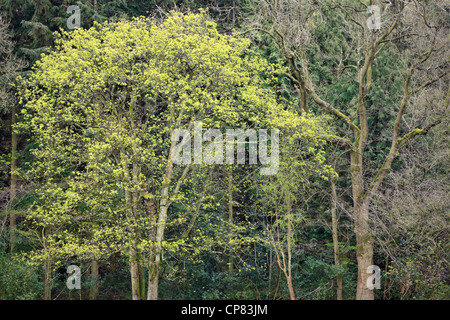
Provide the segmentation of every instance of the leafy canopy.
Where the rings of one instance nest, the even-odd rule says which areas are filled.
[[[43,182],[36,191],[37,199],[27,215],[37,227],[47,230],[41,240],[46,254],[39,257],[100,256],[130,245],[144,251],[150,247],[149,224],[155,222],[149,220],[143,200],[158,202],[162,197],[162,187],[168,183],[172,191],[177,188],[179,180],[185,186],[172,201],[180,200],[179,211],[184,206],[190,206],[197,199],[189,199],[193,182],[182,175],[183,167],[176,167],[170,178],[166,174],[170,165],[171,131],[180,128],[192,129],[193,121],[202,120],[204,127],[240,128],[253,127],[268,127],[288,128],[313,138],[318,127],[317,121],[299,117],[279,103],[272,88],[279,68],[254,55],[249,49],[249,40],[217,33],[216,24],[208,20],[205,13],[184,15],[173,11],[163,23],[146,18],[137,18],[131,21],[97,24],[88,30],[82,29],[62,33],[56,41],[56,50],[43,56],[35,65],[29,77],[20,79],[20,99],[25,105],[20,129],[31,133],[38,146],[33,152],[34,164],[22,176]],[[196,179],[201,179],[202,171],[198,171]],[[188,225],[188,219],[177,221]]]

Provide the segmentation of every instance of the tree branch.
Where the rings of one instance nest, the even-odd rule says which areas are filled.
[[[429,124],[422,129],[417,128],[409,132],[395,142],[392,147],[382,166],[378,171],[363,197],[363,199],[366,198],[366,201],[370,201],[374,193],[378,188],[382,181],[384,177],[391,168],[392,162],[396,155],[398,150],[417,135],[426,135],[429,131],[429,130],[442,122],[443,120],[439,119]]]
[[[432,128],[436,126],[442,122],[442,121],[443,120],[439,119],[429,124],[423,128],[422,129],[418,128],[416,128],[406,134],[401,138],[400,137],[397,141],[397,149],[399,149],[404,145],[410,140],[416,136],[419,135],[426,135],[429,131]]]

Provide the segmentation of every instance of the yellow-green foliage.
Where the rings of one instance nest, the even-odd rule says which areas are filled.
[[[97,24],[89,30],[79,29],[61,34],[56,41],[56,49],[37,62],[29,76],[20,80],[20,100],[24,103],[23,120],[18,128],[31,134],[39,147],[33,150],[35,160],[31,169],[22,173],[23,177],[42,182],[36,191],[37,199],[27,215],[38,231],[42,249],[33,255],[33,260],[40,261],[49,257],[58,261],[66,259],[99,259],[117,250],[127,250],[131,247],[144,252],[152,242],[147,233],[153,221],[143,200],[157,204],[161,196],[161,187],[169,159],[170,135],[175,128],[186,128],[195,120],[202,120],[204,127],[278,127],[292,133],[295,138],[316,136],[317,122],[296,116],[277,102],[272,86],[280,69],[253,55],[249,49],[249,40],[217,33],[216,24],[208,20],[205,13],[184,15],[173,11],[166,20],[159,24],[147,17],[114,23]],[[191,202],[181,192],[179,197],[186,206]],[[175,166],[174,177],[179,177],[183,168]],[[180,241],[174,241],[175,250],[180,246]],[[175,183],[171,180],[171,190]]]

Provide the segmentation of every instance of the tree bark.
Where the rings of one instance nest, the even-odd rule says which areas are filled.
[[[358,273],[356,299],[359,300],[374,300],[374,292],[367,287],[367,281],[371,274],[366,272],[369,266],[373,265],[373,242],[369,232],[368,203],[364,203],[362,204],[358,204],[355,208],[355,229],[357,246],[356,250],[358,266]]]
[[[131,278],[132,290],[132,299],[135,300],[141,300],[141,283],[139,271],[139,265],[138,256],[134,248],[133,247],[130,251],[130,262],[129,260]]]
[[[159,278],[162,259],[162,249],[161,245],[164,235],[164,230],[167,217],[168,206],[164,203],[160,208],[158,219],[158,223],[156,233],[154,247],[152,251],[152,256],[150,260],[149,267],[149,281],[147,297],[148,300],[158,300],[158,292]]]
[[[291,275],[290,274],[287,278],[289,293],[291,301],[292,300],[296,300],[295,294],[293,286],[292,279]]]
[[[50,258],[47,258],[44,265],[44,287],[43,300],[51,300],[51,263]]]
[[[332,234],[334,250],[334,255],[335,265],[337,269],[336,277],[337,283],[337,300],[343,300],[343,289],[342,276],[339,271],[340,263],[340,254],[338,238],[338,221],[336,212],[337,210],[337,195],[335,181],[333,177],[331,179],[331,189],[332,201],[331,205],[332,225]]]
[[[51,290],[52,292],[51,276],[52,274],[51,259],[50,255],[47,250],[47,255],[46,259],[44,263],[44,285],[43,300],[51,300]],[[43,231],[44,236],[42,240],[44,244],[44,249],[47,249],[48,247],[47,239],[49,235],[52,231],[52,227],[50,226],[46,226]]]
[[[233,221],[233,169],[231,166],[228,171],[228,222],[230,226],[232,225]],[[228,270],[230,277],[233,270],[233,258],[231,254],[230,253],[228,264]]]
[[[160,253],[154,255],[153,259],[150,261],[149,272],[148,290],[147,295],[147,300],[157,300],[158,298],[158,293],[159,277],[161,258]]]
[[[367,279],[371,276],[367,272],[367,268],[373,264],[373,252],[372,239],[369,230],[369,202],[364,200],[364,182],[362,172],[362,157],[360,152],[351,151],[351,167],[352,185],[354,212],[356,241],[356,250],[358,269],[356,300],[374,300],[374,295],[373,290],[370,290],[367,286]]]
[[[288,209],[287,213],[288,217],[287,224],[287,252],[288,256],[287,267],[287,276],[286,274],[288,284],[289,292],[291,300],[296,300],[295,293],[292,281],[292,270],[291,266],[292,256],[292,240],[293,234],[292,225],[291,204],[289,200],[287,200]]]
[[[99,268],[99,264],[97,260],[93,260],[91,264],[91,277],[93,281],[92,287],[90,288],[89,297],[90,300],[97,300],[98,298],[99,290],[98,286]]]

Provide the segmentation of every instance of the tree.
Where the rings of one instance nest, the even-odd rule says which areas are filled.
[[[351,181],[358,267],[356,299],[374,299],[373,291],[367,287],[368,267],[373,264],[373,239],[369,233],[370,205],[374,194],[379,188],[385,176],[390,170],[399,150],[409,141],[419,135],[425,135],[435,126],[440,123],[448,111],[448,101],[444,105],[446,88],[442,83],[448,76],[448,66],[444,57],[448,52],[448,24],[444,22],[445,10],[437,2],[427,3],[416,1],[397,1],[386,4],[378,3],[382,22],[380,26],[371,27],[367,21],[368,15],[360,14],[372,12],[368,6],[376,3],[372,1],[366,3],[350,0],[345,2],[327,1],[262,1],[258,8],[249,31],[259,31],[270,36],[277,45],[290,70],[286,75],[298,89],[300,110],[307,115],[312,107],[328,112],[344,123],[348,130],[344,136],[337,136],[329,141],[347,148],[350,158],[349,172]],[[318,77],[311,71],[314,66],[309,62],[313,58],[307,54],[307,48],[319,40],[313,37],[313,30],[319,24],[324,10],[329,10],[340,19],[338,23],[341,30],[346,51],[334,57],[334,65],[356,78],[356,86],[348,115],[341,111],[337,103],[324,100],[317,85]],[[376,105],[376,89],[373,85],[379,58],[383,52],[400,54],[404,70],[397,80],[403,82],[402,95],[395,102],[396,108],[390,136],[390,145],[384,151],[383,161],[376,173],[367,175],[368,164],[366,152],[369,143],[370,103]],[[414,104],[414,97],[433,86],[442,86],[440,92],[430,103],[435,110],[430,119],[419,127],[405,131],[402,125],[409,106]]]
[[[145,299],[145,282],[143,268],[149,268],[147,299],[157,299],[159,278],[164,251],[180,250],[185,239],[176,242],[165,241],[165,232],[170,219],[170,207],[185,197],[183,193],[189,191],[189,174],[195,170],[192,164],[174,165],[173,154],[178,141],[171,136],[177,128],[191,132],[195,129],[194,122],[200,120],[206,128],[258,126],[262,119],[285,114],[270,88],[275,68],[257,57],[249,55],[249,40],[218,34],[215,23],[208,20],[205,13],[184,15],[173,11],[164,22],[158,23],[151,19],[137,18],[130,22],[96,24],[94,28],[64,33],[57,41],[56,50],[38,61],[29,77],[22,80],[21,99],[25,105],[24,120],[20,127],[31,134],[39,147],[33,151],[35,162],[25,176],[43,184],[38,190],[39,198],[29,212],[29,217],[44,229],[49,230],[46,255],[93,256],[109,245],[121,246],[129,255],[133,299]],[[117,231],[117,240],[104,241]],[[70,228],[76,228],[78,233],[70,234]],[[93,228],[86,238],[87,226]],[[85,226],[77,221],[86,221]]]
[[[288,288],[290,299],[295,301],[296,297],[293,279],[292,261],[296,255],[299,239],[300,228],[308,218],[306,207],[315,194],[314,180],[319,179],[328,180],[329,176],[334,177],[334,172],[325,164],[324,137],[328,135],[322,127],[323,119],[317,118],[307,118],[293,114],[288,122],[275,118],[274,121],[281,130],[280,141],[280,166],[278,174],[268,179],[256,179],[260,191],[257,195],[261,212],[266,220],[264,224],[267,234],[267,241],[275,253],[277,264],[285,276]]]

